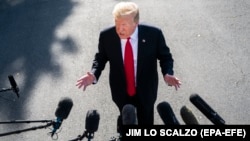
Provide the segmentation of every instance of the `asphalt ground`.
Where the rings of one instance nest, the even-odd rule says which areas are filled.
[[[10,0],[0,0],[0,88],[9,88],[8,75],[13,75],[20,90],[20,99],[12,91],[0,92],[0,121],[25,120],[52,120],[56,118],[55,111],[61,98],[70,97],[73,102],[73,106],[68,117],[63,122],[58,134],[58,140],[65,141],[75,138],[83,133],[85,129],[85,118],[88,110],[97,109],[100,115],[100,120],[98,129],[95,133],[93,140],[100,141],[107,141],[112,137],[117,135],[116,128],[116,122],[118,114],[118,110],[111,99],[108,81],[108,63],[99,81],[96,85],[88,87],[85,92],[79,89],[75,85],[77,79],[90,70],[92,61],[97,48],[99,32],[108,26],[113,25],[112,12],[113,7],[119,0]],[[191,94],[198,94],[229,124],[244,125],[250,123],[250,99],[249,95],[250,89],[250,65],[249,61],[250,51],[250,2],[246,0],[209,0],[191,0],[187,1],[179,0],[136,0],[140,8],[140,22],[150,24],[161,28],[175,60],[174,65],[175,74],[182,82],[181,88],[177,91],[172,87],[167,86],[160,76],[158,97],[155,107],[159,103],[165,101],[170,104],[177,118],[181,124],[185,124],[180,115],[181,106],[186,106],[193,112],[200,124],[212,124],[189,100]],[[53,139],[47,133],[52,130],[46,128],[0,137],[0,141],[49,141]],[[40,126],[39,123],[0,124],[0,133],[10,132]],[[163,124],[162,120],[155,108],[155,124]]]

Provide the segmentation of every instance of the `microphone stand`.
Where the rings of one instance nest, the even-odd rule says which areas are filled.
[[[1,92],[9,91],[13,89],[11,88],[2,88],[0,91]]]
[[[108,141],[121,141],[122,138],[120,137],[113,137]]]
[[[47,124],[45,125],[37,126],[21,130],[18,130],[10,132],[2,133],[1,132],[0,137],[3,136],[14,134],[16,134],[28,131],[39,129],[46,128],[52,125],[53,125],[54,121],[52,120],[12,120],[14,121],[0,122],[0,124],[6,124],[21,123],[29,123],[42,122],[46,122]]]
[[[11,90],[15,92],[18,98],[19,98],[19,93],[18,95],[19,88],[17,86],[15,90],[12,86],[11,88],[2,88],[0,91],[1,92],[11,91]]]
[[[68,140],[71,141],[81,141],[85,138],[83,137],[87,137],[88,141],[92,141],[90,140],[94,137],[94,133],[89,132],[87,131],[83,131],[85,132],[81,135],[78,135],[78,137],[72,140]]]

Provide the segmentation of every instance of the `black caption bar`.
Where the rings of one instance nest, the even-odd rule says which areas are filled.
[[[249,133],[250,125],[225,125],[221,126],[213,125],[164,125],[144,126],[133,125],[131,126],[124,126],[122,129],[122,138],[125,140],[139,139],[154,138],[160,141],[161,139],[164,140],[171,138],[177,138],[175,139],[182,138],[186,138],[202,140],[209,140],[213,138],[224,139],[224,138],[237,139],[237,141],[243,140],[245,141],[249,140]]]

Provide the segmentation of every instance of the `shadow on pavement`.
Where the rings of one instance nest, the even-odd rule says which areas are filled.
[[[19,100],[13,92],[8,92],[0,93],[0,105],[1,119],[12,120],[25,119],[25,110],[30,96],[33,95],[32,90],[41,76],[41,75],[48,74],[56,78],[62,77],[62,72],[60,64],[53,62],[53,55],[51,52],[52,44],[54,40],[59,40],[53,35],[57,27],[64,22],[65,18],[70,15],[75,3],[69,0],[16,0],[8,1],[10,0],[0,0],[0,81],[0,89],[11,86],[8,80],[8,75],[13,75],[17,82],[20,87],[20,96]],[[76,47],[72,38],[69,37],[59,41],[62,47],[63,52],[72,53],[76,52]],[[22,79],[24,81],[17,81]],[[17,2],[15,3],[9,3],[11,2]]]

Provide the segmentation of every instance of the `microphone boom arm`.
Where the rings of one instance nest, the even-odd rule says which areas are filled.
[[[1,133],[0,136],[0,137],[14,134],[19,134],[19,133],[33,130],[39,129],[46,128],[52,125],[53,123],[53,121],[50,122],[45,125],[37,126],[25,129],[21,130],[12,131],[12,132]],[[23,123],[26,121],[21,121],[23,122],[19,122],[19,123]],[[10,123],[12,122],[7,122]],[[47,122],[46,120],[45,122]],[[7,123],[6,121],[5,123]]]
[[[46,122],[44,123],[53,122],[53,120],[13,120],[11,121],[6,121],[0,122],[0,124],[11,124],[15,123],[13,124],[18,123],[35,123],[42,122],[42,123]]]
[[[0,91],[1,92],[9,91],[13,89],[11,88],[2,88]]]

